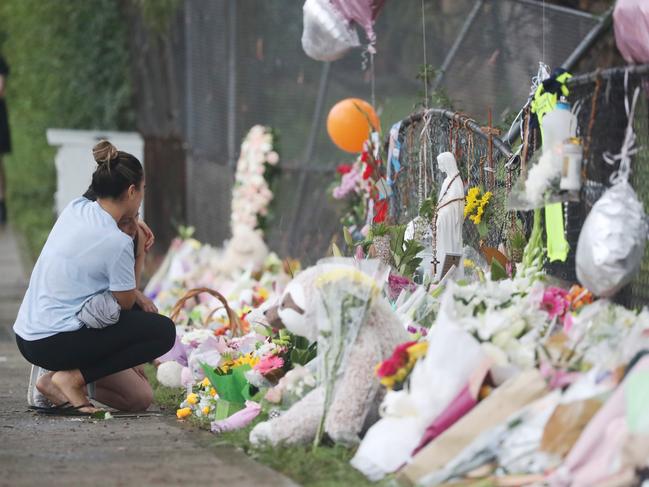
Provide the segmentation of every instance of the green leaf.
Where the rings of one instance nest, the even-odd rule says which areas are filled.
[[[494,258],[491,264],[491,277],[492,281],[497,281],[507,279],[507,273],[505,269],[498,260]]]
[[[351,247],[353,247],[354,243],[353,238],[347,227],[344,227],[343,229],[343,233],[344,239],[347,245]]]
[[[404,225],[400,225],[393,227],[393,237],[392,242],[393,240],[392,250],[395,255],[399,255],[403,250],[404,241],[406,226]]]
[[[332,255],[335,257],[342,257],[342,254],[338,246],[334,243],[332,243]]]
[[[483,220],[477,225],[477,229],[480,236],[483,239],[487,237],[489,231],[487,223]]]

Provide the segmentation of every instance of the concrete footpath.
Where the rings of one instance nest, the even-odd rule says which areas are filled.
[[[270,469],[253,461],[243,453],[226,446],[211,446],[218,440],[213,434],[180,424],[171,416],[155,416],[94,421],[86,418],[67,418],[38,415],[27,408],[26,395],[30,367],[17,350],[11,328],[26,287],[27,275],[22,266],[14,233],[8,228],[0,228],[0,486],[38,486],[42,485],[89,486],[158,486],[185,485],[216,486],[296,486],[293,482]]]

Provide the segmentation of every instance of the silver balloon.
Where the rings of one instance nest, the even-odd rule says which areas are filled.
[[[346,52],[352,48],[360,46],[358,35],[355,29],[334,7],[328,0],[306,0],[303,8],[304,22],[302,40],[302,47],[308,56],[319,61],[334,61],[344,56]]]
[[[617,293],[621,288],[630,282],[639,269],[644,253],[648,228],[642,204],[638,199],[633,189],[626,180],[622,179],[615,184],[595,203],[584,224],[579,237],[576,255],[576,273],[581,284],[598,296],[610,297]]]

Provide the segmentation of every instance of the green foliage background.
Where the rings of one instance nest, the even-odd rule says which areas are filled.
[[[46,128],[65,128],[119,130],[131,130],[134,125],[134,113],[131,107],[131,87],[127,41],[127,28],[121,16],[118,0],[1,0],[0,9],[0,49],[11,68],[6,97],[9,111],[14,151],[5,161],[8,180],[8,204],[12,225],[24,234],[31,259],[37,256],[54,221],[53,200],[55,189],[54,148],[47,146]]]

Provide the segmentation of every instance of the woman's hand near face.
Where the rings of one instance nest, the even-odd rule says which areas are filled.
[[[118,223],[118,228],[124,233],[128,235],[133,239],[135,238],[138,232],[139,227],[137,223],[135,218],[131,217],[123,217]]]
[[[155,241],[155,237],[152,231],[144,221],[138,219],[137,222],[139,227],[142,231],[144,235],[144,252],[148,252],[153,245]]]
[[[138,235],[137,242],[136,256],[141,257],[139,256],[144,256],[147,250],[146,247],[146,235],[143,229],[138,224],[136,227],[136,231]]]

